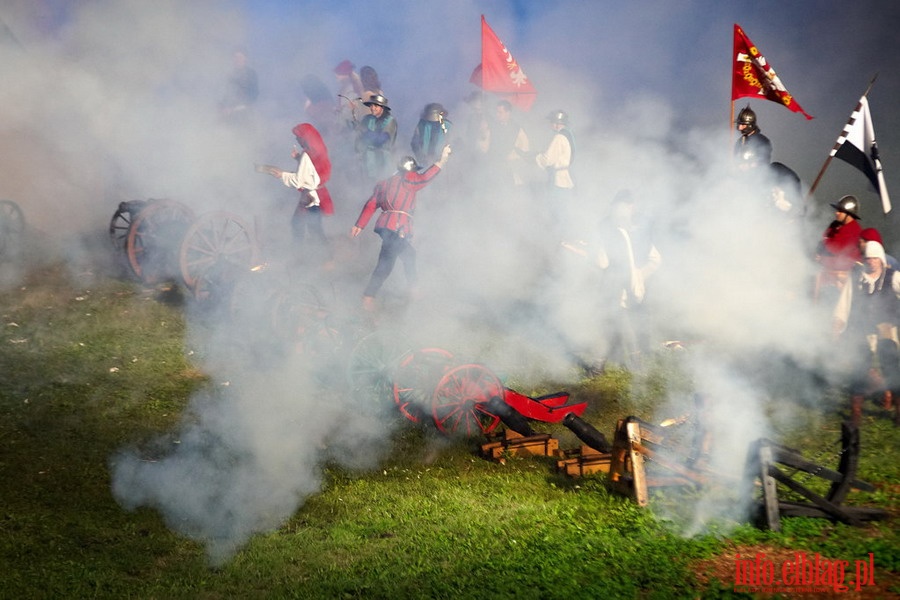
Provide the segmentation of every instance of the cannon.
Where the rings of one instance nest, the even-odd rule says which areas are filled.
[[[588,403],[570,403],[568,393],[561,392],[534,398],[505,387],[496,374],[483,364],[457,361],[451,351],[434,347],[406,349],[399,335],[383,332],[374,332],[360,340],[352,352],[348,363],[348,379],[351,393],[365,399],[380,401],[387,396],[391,397],[401,415],[412,422],[419,423],[429,420],[442,434],[471,436],[491,433],[503,421],[522,431],[530,431],[527,421],[560,422],[568,414],[582,415]]]
[[[225,211],[215,211],[196,216],[192,209],[177,200],[151,199],[120,202],[110,221],[108,232],[113,250],[123,259],[134,276],[147,285],[155,285],[167,280],[181,281],[194,298],[202,301],[220,295],[224,289],[230,288],[240,274],[258,264],[260,252],[253,233],[240,217]]]
[[[308,357],[327,358],[334,354],[341,344],[342,336],[331,323],[331,312],[319,291],[311,284],[293,281],[292,277],[264,262],[254,234],[241,218],[227,211],[213,211],[197,215],[183,203],[167,199],[121,201],[111,219],[108,228],[111,247],[132,275],[148,286],[170,281],[182,284],[193,298],[221,316],[230,317],[236,342],[247,348],[255,359],[273,358],[272,352],[294,351]]]

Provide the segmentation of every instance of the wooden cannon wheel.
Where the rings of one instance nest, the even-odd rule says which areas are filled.
[[[129,232],[135,219],[140,212],[146,205],[148,201],[140,200],[121,202],[114,213],[110,221],[108,230],[110,241],[114,250],[124,256]]]
[[[444,374],[436,386],[432,398],[432,414],[435,425],[441,432],[450,435],[474,436],[489,433],[495,429],[501,419],[487,410],[486,405],[493,396],[503,396],[503,386],[498,377],[483,365],[475,364],[464,364],[451,369]]]
[[[194,213],[190,208],[180,202],[168,200],[150,200],[139,212],[129,228],[125,244],[125,248],[129,263],[135,275],[147,284],[154,284],[176,275],[174,260],[176,250],[188,225],[194,218]]]
[[[378,330],[362,337],[351,350],[347,360],[347,379],[351,394],[366,402],[378,402],[387,401],[391,394],[394,369],[403,356],[407,353],[409,346],[404,335],[391,330]]]
[[[394,373],[392,389],[394,401],[400,412],[407,419],[415,423],[420,423],[428,413],[430,401],[437,384],[450,367],[453,356],[452,352],[439,348],[424,348],[407,352],[401,359]]]
[[[214,295],[218,295],[235,283],[240,276],[259,263],[259,250],[250,228],[236,215],[223,211],[214,211],[200,216],[187,229],[180,246],[179,261],[182,280],[198,300],[205,300]]]

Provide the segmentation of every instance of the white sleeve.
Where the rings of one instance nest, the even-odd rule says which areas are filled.
[[[286,171],[282,173],[282,180],[285,185],[297,189],[316,190],[319,186],[321,180],[308,154],[304,152],[301,156],[296,173],[292,173]]]
[[[547,149],[544,153],[536,155],[535,159],[538,166],[544,169],[551,168],[558,169],[567,168],[570,160],[571,150],[567,140],[564,135],[557,133],[551,141]]]

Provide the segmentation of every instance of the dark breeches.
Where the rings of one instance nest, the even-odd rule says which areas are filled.
[[[398,258],[402,261],[407,280],[411,285],[415,283],[417,278],[415,250],[407,240],[399,236],[396,232],[387,230],[379,230],[378,234],[382,237],[382,244],[377,263],[369,282],[364,291],[364,295],[374,297],[392,271]]]
[[[332,253],[330,244],[326,236],[323,225],[323,214],[319,206],[306,208],[299,204],[293,215],[291,223],[293,235],[298,247],[302,246],[307,233],[318,243],[317,251],[323,253],[330,259]]]

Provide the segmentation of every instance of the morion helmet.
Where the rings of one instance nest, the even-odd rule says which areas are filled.
[[[379,94],[371,94],[367,100],[362,103],[367,106],[377,105],[382,107],[386,110],[390,110],[387,99],[383,95]]]
[[[850,195],[845,195],[836,203],[832,203],[831,206],[837,211],[846,213],[857,220],[861,220],[859,213],[860,206],[857,197]]]

